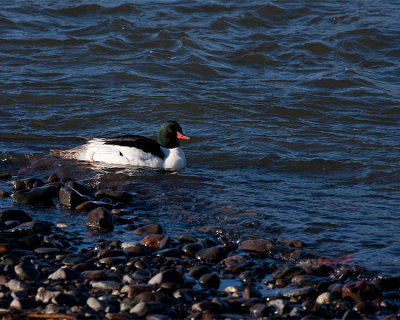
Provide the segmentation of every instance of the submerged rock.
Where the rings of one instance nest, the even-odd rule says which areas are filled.
[[[57,193],[58,192],[58,188],[52,185],[47,185],[40,187],[35,187],[31,189],[26,189],[17,191],[12,194],[11,197],[16,204],[24,204],[22,205],[31,204],[50,204]]]
[[[88,215],[86,224],[89,228],[101,231],[108,231],[113,230],[113,216],[111,212],[104,208],[100,207],[89,212]]]

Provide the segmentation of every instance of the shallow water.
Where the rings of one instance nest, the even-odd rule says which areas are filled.
[[[399,273],[400,261],[399,213],[400,187],[400,85],[399,3],[368,1],[104,1],[36,1],[3,1],[0,10],[0,169],[22,170],[13,178],[34,176],[46,178],[51,173],[87,180],[93,184],[136,192],[139,200],[130,207],[134,214],[165,224],[172,232],[197,231],[209,225],[222,227],[232,237],[284,237],[301,239],[318,254],[331,257],[352,256],[355,262],[385,274]],[[131,133],[154,137],[162,121],[172,118],[178,120],[192,140],[183,144],[188,164],[184,172],[172,173],[141,169],[92,167],[77,162],[52,159],[48,151],[53,148],[69,148],[82,143],[77,136],[98,137]],[[76,227],[84,234],[84,217],[58,208],[34,210],[38,216],[69,225],[80,219]],[[0,200],[0,208],[12,206],[10,199]],[[132,234],[122,233],[111,236],[131,238]],[[0,187],[10,189],[9,183],[2,181]]]

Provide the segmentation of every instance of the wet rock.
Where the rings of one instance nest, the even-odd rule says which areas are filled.
[[[0,222],[5,222],[11,220],[16,220],[20,222],[21,223],[32,221],[32,219],[25,211],[13,209],[10,209],[6,210],[0,211]]]
[[[194,258],[196,253],[204,248],[201,244],[197,243],[190,243],[184,246],[183,245],[182,252],[183,252],[187,255]]]
[[[345,284],[342,288],[342,296],[343,298],[348,297],[352,299],[357,302],[360,302],[366,300],[370,300],[381,297],[381,293],[380,289],[373,284],[365,281],[360,281],[358,282]]]
[[[247,240],[242,242],[239,247],[239,250],[253,251],[254,252],[266,254],[270,254],[274,246],[273,242],[269,240],[264,240],[260,239],[258,240]]]
[[[36,254],[47,255],[55,255],[59,253],[60,251],[60,249],[52,247],[39,247],[34,250],[34,251]]]
[[[45,221],[30,221],[32,222],[27,222],[23,224],[23,226],[27,226],[31,228],[34,233],[39,234],[46,234],[51,232],[52,224],[51,222]]]
[[[99,190],[95,195],[96,199],[100,200],[104,198],[106,198],[110,199],[113,203],[120,202],[127,202],[131,200],[132,200],[133,196],[130,193],[122,191],[103,190]]]
[[[59,195],[58,193],[60,206],[73,209],[77,207],[79,205],[89,200],[89,198],[85,196],[84,196],[77,191],[73,189],[66,187],[59,189]]]
[[[201,250],[196,253],[195,257],[199,260],[205,262],[213,263],[217,263],[219,262],[226,257],[227,254],[225,248],[221,246],[214,246],[216,247],[206,248]]]
[[[140,302],[134,306],[130,311],[131,314],[133,314],[138,317],[143,317],[147,315],[150,311],[151,309],[148,303],[146,302]]]
[[[382,290],[387,289],[399,289],[400,287],[400,276],[395,276],[397,277],[379,278],[375,279],[371,282],[375,285]]]
[[[31,189],[21,190],[15,192],[10,196],[16,204],[20,204],[24,205],[29,204],[51,204],[53,199],[58,191],[57,187],[50,185],[46,185],[41,187],[35,187]]]
[[[160,286],[164,283],[166,282],[170,282],[180,286],[184,283],[181,273],[173,269],[169,269],[169,270],[164,271],[157,274],[152,278],[148,281],[148,284],[154,286]]]
[[[113,256],[109,257],[106,257],[99,259],[99,261],[102,265],[103,264],[110,266],[121,264],[123,264],[127,262],[127,257],[125,256]]]
[[[169,316],[161,314],[149,314],[146,316],[146,320],[171,320],[173,319],[169,317]]]
[[[66,188],[70,188],[76,191],[82,195],[89,196],[89,198],[92,194],[92,190],[90,186],[79,181],[73,180],[66,183]]]
[[[248,263],[246,259],[241,255],[234,255],[236,256],[231,256],[227,258],[222,261],[222,265],[225,266],[226,271],[228,271],[234,273],[240,272],[242,270],[248,266]]]
[[[86,279],[96,280],[105,279],[106,279],[106,273],[102,270],[87,270],[82,272],[82,276]]]
[[[10,180],[12,177],[12,172],[8,170],[0,170],[0,180]]]
[[[97,208],[104,208],[108,210],[112,210],[113,207],[112,204],[102,201],[86,201],[76,206],[75,209],[76,210],[79,212],[88,212],[96,209]]]
[[[113,230],[113,215],[107,209],[100,207],[98,208],[93,210],[88,213],[87,221],[86,224],[89,228],[101,231],[108,231]]]
[[[163,233],[163,229],[161,225],[157,223],[152,223],[154,224],[149,224],[139,228],[134,231],[134,234],[137,235],[142,235],[157,234],[161,234]]]
[[[354,311],[361,314],[369,314],[373,313],[374,309],[372,305],[373,304],[368,303],[364,301],[363,301],[356,303],[353,308]]]
[[[198,264],[200,265],[196,265],[188,272],[189,276],[194,277],[192,278],[198,279],[203,275],[207,273],[211,273],[211,269],[207,266],[206,265],[202,265]]]
[[[119,282],[109,280],[105,280],[103,281],[93,281],[91,282],[91,286],[96,289],[105,290],[105,291],[112,290],[119,290],[121,287],[121,283]]]
[[[218,289],[220,285],[220,278],[217,274],[213,273],[206,273],[199,278],[199,281],[202,287],[207,288],[209,288]]]
[[[128,243],[123,243],[121,247],[123,248],[123,250],[127,256],[129,258],[141,256],[144,256],[150,254],[151,252],[150,248],[149,248],[144,245],[140,243],[132,243],[126,244]]]
[[[316,298],[316,303],[321,304],[329,304],[331,303],[333,299],[332,298],[332,294],[329,292],[325,292],[321,294]]]
[[[143,245],[154,251],[158,249],[160,245],[160,243],[164,237],[163,235],[159,234],[150,234],[143,238],[140,242]]]

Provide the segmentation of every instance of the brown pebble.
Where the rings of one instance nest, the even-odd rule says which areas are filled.
[[[252,251],[260,253],[270,253],[270,251],[274,248],[274,244],[269,240],[262,240],[258,239],[260,240],[249,240],[243,241],[239,247],[240,250]]]
[[[140,242],[143,246],[144,245],[149,248],[153,251],[155,251],[159,248],[161,240],[165,237],[164,236],[160,234],[150,234],[143,238]]]
[[[154,224],[149,224],[139,228],[134,231],[134,234],[137,235],[142,235],[157,234],[161,234],[163,233],[163,229],[160,224],[156,223],[152,223]]]

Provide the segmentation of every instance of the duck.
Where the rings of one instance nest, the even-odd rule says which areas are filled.
[[[146,167],[170,170],[182,170],[186,165],[186,159],[183,151],[180,146],[179,140],[190,140],[190,137],[183,135],[182,128],[176,120],[168,120],[161,125],[157,137],[157,141],[140,135],[125,135],[109,138],[94,138],[88,139],[87,143],[68,150],[51,150],[51,155],[60,158],[72,159],[93,162],[99,162],[114,165],[125,165],[141,167]]]

